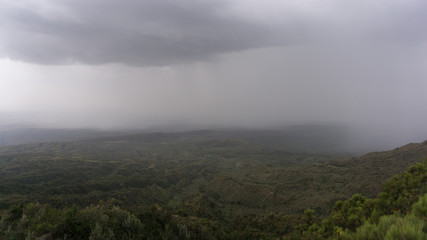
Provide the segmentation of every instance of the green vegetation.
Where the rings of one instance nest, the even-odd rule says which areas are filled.
[[[367,221],[354,232],[347,231],[342,238],[351,240],[355,239],[360,240],[364,239],[368,240],[369,239],[427,239],[427,193],[416,202],[412,206],[412,211],[404,215],[400,214],[380,216],[378,223],[374,223]]]
[[[319,224],[317,223],[312,224],[302,235],[307,239],[322,239],[335,238],[339,239],[345,230],[345,239],[426,239],[427,237],[427,227],[426,223],[427,215],[427,159],[422,163],[418,163],[401,175],[397,175],[392,178],[383,185],[384,190],[376,199],[368,199],[359,194],[356,194],[346,201],[339,201],[335,203],[334,211]],[[418,236],[423,236],[422,238],[418,238]]]
[[[18,203],[32,201],[51,204],[55,206],[86,206],[111,198],[117,199],[128,207],[160,203],[170,206],[174,206],[201,193],[207,195],[209,199],[238,213],[243,211],[254,212],[274,211],[273,206],[287,197],[288,187],[298,187],[290,181],[284,185],[284,178],[291,178],[297,173],[293,170],[285,175],[289,167],[311,162],[324,161],[331,158],[327,155],[285,152],[276,150],[267,150],[241,140],[227,139],[191,142],[176,140],[169,142],[163,139],[157,140],[153,143],[143,139],[129,140],[113,139],[66,143],[47,143],[4,147],[0,149],[0,191],[4,194],[0,195],[0,207],[5,208]],[[284,205],[279,206],[282,210],[288,207]]]
[[[155,239],[388,239],[398,239],[404,235],[411,239],[424,239],[426,233],[427,191],[427,161],[420,162],[427,154],[427,142],[409,145],[387,152],[378,152],[355,158],[322,154],[291,152],[265,147],[237,138],[218,138],[198,132],[182,134],[145,134],[66,143],[45,143],[0,147],[0,209],[2,214],[0,221],[0,239]],[[411,167],[404,174],[395,175]]]
[[[308,209],[301,215],[270,214],[262,216],[248,216],[240,215],[230,222],[222,219],[214,204],[203,196],[199,196],[192,200],[191,204],[185,203],[174,209],[158,204],[148,207],[141,207],[131,210],[121,208],[115,199],[82,208],[76,206],[61,208],[55,208],[48,204],[30,203],[17,205],[4,212],[0,220],[0,237],[7,239],[35,239],[40,236],[46,239],[199,239],[427,239],[427,160],[423,163],[418,163],[403,174],[394,177],[384,185],[385,190],[377,199],[366,199],[358,193],[346,201],[338,201],[333,212],[327,217],[321,221],[313,215],[315,211]],[[396,199],[393,209],[394,214],[378,215],[379,210],[386,212],[391,209],[382,209],[383,197],[387,191],[387,187],[394,184],[403,184],[402,192],[421,193],[414,202],[415,194],[403,201],[398,197],[401,193],[387,195],[389,199]],[[412,207],[402,211],[409,203]],[[408,185],[408,179],[418,179],[413,181]]]

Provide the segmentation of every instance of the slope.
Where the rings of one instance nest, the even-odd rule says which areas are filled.
[[[381,182],[427,156],[427,142],[407,145],[390,151],[373,153],[360,157],[350,159],[340,156],[323,154],[292,152],[267,148],[240,138],[220,138],[224,135],[209,131],[181,133],[156,133],[104,138],[88,141],[45,143],[0,147],[0,208],[7,208],[14,204],[35,201],[60,207],[74,204],[85,206],[110,199],[114,199],[128,208],[162,203],[170,207],[175,207],[200,195],[214,204],[228,218],[241,214],[255,214],[260,215],[271,212],[300,213],[307,208],[313,208],[320,214],[327,214],[336,200],[349,198],[355,192],[361,193],[369,197],[379,193]],[[234,136],[231,132],[228,136]]]

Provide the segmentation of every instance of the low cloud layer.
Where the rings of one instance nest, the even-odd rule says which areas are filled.
[[[111,128],[147,127],[160,125],[187,124],[195,128],[224,126],[259,127],[318,122],[343,124],[369,132],[372,136],[381,135],[407,142],[427,139],[425,123],[427,119],[427,32],[424,27],[427,23],[427,2],[420,0],[341,1],[337,0],[264,1],[246,0],[154,0],[138,1],[90,0],[30,0],[12,1],[0,0],[0,123],[5,114],[44,126],[57,127],[88,127]]]

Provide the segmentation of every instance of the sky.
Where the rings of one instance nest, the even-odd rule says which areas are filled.
[[[179,0],[14,0],[0,0],[0,123],[24,122],[46,127],[140,128],[171,124],[183,124],[196,127],[262,127],[319,122],[342,124],[412,140],[427,139],[427,2],[423,0],[322,0]]]

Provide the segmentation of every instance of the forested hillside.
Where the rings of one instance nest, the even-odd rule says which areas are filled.
[[[371,153],[358,158],[340,155],[285,151],[277,148],[265,146],[238,136],[227,138],[210,131],[168,134],[160,133],[143,134],[72,142],[54,142],[0,147],[0,207],[3,213],[1,223],[2,234],[9,239],[31,239],[45,235],[50,238],[88,239],[138,239],[143,237],[149,239],[199,239],[249,239],[302,238],[313,239],[351,235],[348,231],[353,231],[367,220],[375,227],[381,216],[398,211],[405,215],[425,190],[426,180],[425,163],[420,163],[427,155],[427,142],[403,146],[390,151]],[[405,180],[395,177],[384,185],[383,192],[377,200],[370,200],[382,192],[381,183],[395,175],[403,172],[413,165]],[[363,213],[354,213],[354,203],[364,203],[356,208]],[[396,199],[404,191],[404,199]]]
[[[332,213],[322,220],[314,215],[314,211],[310,209],[305,210],[303,215],[287,215],[279,213],[260,216],[239,216],[232,220],[224,220],[214,204],[202,196],[194,198],[192,202],[183,202],[178,208],[169,208],[158,203],[150,207],[140,206],[132,210],[120,207],[118,203],[112,200],[85,207],[75,207],[57,208],[47,204],[33,203],[19,204],[3,212],[0,222],[0,236],[10,239],[153,239],[336,239],[427,239],[427,161],[415,165],[401,175],[396,175],[383,185],[383,192],[376,198],[372,199],[356,194],[347,200],[336,202]]]

